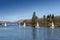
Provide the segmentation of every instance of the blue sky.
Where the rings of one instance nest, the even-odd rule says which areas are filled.
[[[31,18],[34,11],[36,12],[36,15],[40,18],[44,16],[42,15],[54,14],[56,17],[58,15],[59,17],[60,13],[60,1],[58,0],[0,0],[0,21],[16,21],[22,19],[30,19]]]

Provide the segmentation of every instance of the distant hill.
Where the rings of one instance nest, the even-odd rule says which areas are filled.
[[[6,23],[8,25],[20,25],[21,22],[23,22],[23,20],[19,20],[14,22],[6,21],[0,21],[0,25],[4,25]]]
[[[13,22],[5,21],[0,21],[0,25],[4,25],[6,23],[8,25],[17,25],[18,23],[17,22]]]

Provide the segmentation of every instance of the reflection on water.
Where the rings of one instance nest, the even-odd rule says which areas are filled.
[[[45,40],[46,34],[46,30],[43,28],[33,28],[32,31],[33,40]]]
[[[0,26],[0,40],[60,40],[60,28],[51,29],[51,28],[42,27],[38,28],[26,27],[25,28],[22,26],[18,26],[14,25],[16,26],[9,26],[3,27],[5,26]],[[5,30],[5,28],[6,28],[6,29]]]
[[[36,36],[36,29],[34,27],[32,31],[33,40],[35,40]]]
[[[47,40],[60,40],[59,36],[60,38],[60,30],[59,32],[60,28],[50,29],[49,27],[47,30]]]

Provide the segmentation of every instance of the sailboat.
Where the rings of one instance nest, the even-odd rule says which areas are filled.
[[[26,25],[25,21],[23,26],[25,27]]]
[[[4,25],[5,26],[7,26],[6,22]]]
[[[52,24],[51,28],[54,29],[54,23],[52,21]]]
[[[39,23],[37,22],[36,28],[39,28]]]

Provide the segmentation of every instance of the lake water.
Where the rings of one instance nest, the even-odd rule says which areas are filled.
[[[9,26],[4,27],[6,26],[0,26],[0,40],[60,40],[60,28],[50,29],[52,28],[43,27],[37,28],[33,28],[29,26],[28,28],[28,26],[24,28],[25,27],[16,25],[12,26],[11,25]]]

